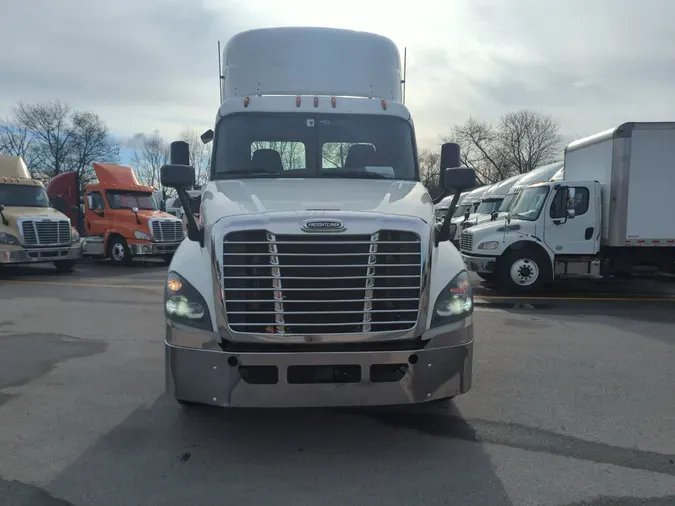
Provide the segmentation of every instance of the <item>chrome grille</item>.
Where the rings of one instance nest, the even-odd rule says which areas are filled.
[[[151,227],[154,240],[158,242],[178,242],[183,240],[183,228],[181,220],[157,220],[152,222]]]
[[[271,333],[285,335],[366,333],[413,329],[417,321],[421,288],[421,243],[418,234],[405,231],[381,230],[371,235],[277,235],[265,230],[248,230],[230,233],[224,238],[223,251],[222,287],[229,328],[233,331],[247,333]]]
[[[23,237],[25,246],[49,246],[70,244],[71,240],[71,228],[69,220],[43,220],[38,219],[34,220],[21,221],[21,230]]]
[[[470,251],[472,250],[472,246],[473,238],[472,233],[467,232],[463,232],[461,233],[460,242],[460,250],[463,251]]]

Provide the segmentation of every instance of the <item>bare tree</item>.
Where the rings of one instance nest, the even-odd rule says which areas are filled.
[[[142,133],[137,133],[132,139],[131,144],[134,148],[134,152],[132,159],[139,179],[143,184],[157,188],[160,188],[160,170],[162,166],[168,163],[170,156],[170,149],[169,145],[161,136],[158,131],[154,131],[150,136]]]
[[[34,177],[50,178],[64,172],[75,171],[82,176],[93,161],[106,162],[116,162],[119,154],[119,147],[110,134],[106,125],[96,114],[89,112],[73,111],[66,105],[58,101],[44,103],[26,104],[21,102],[15,107],[13,116],[3,124],[0,145],[3,151],[23,156]]]
[[[433,198],[439,195],[443,190],[440,186],[440,150],[421,149],[418,154],[420,174],[420,180],[426,187]]]
[[[14,156],[18,156],[22,158],[26,164],[32,177],[39,178],[40,176],[36,169],[38,163],[39,151],[28,130],[20,126],[14,124],[8,119],[0,124],[0,153]]]
[[[537,167],[563,159],[563,137],[559,131],[559,126],[553,118],[537,111],[523,110],[505,114],[496,125],[470,118],[464,124],[455,126],[450,137],[444,139],[445,143],[450,141],[460,143],[462,164],[475,169],[480,183],[485,184],[495,182],[516,174],[523,174]]]
[[[90,182],[93,178],[92,163],[96,161],[100,162],[117,163],[119,159],[119,145],[112,139],[106,126],[97,114],[90,112],[75,112],[72,117],[72,126],[70,152],[68,163],[70,170],[76,171],[82,184]]]
[[[204,144],[200,138],[200,134],[196,129],[190,128],[186,128],[180,135],[180,140],[184,141],[188,144],[189,148],[190,163],[195,170],[195,178],[196,186],[200,187],[206,183],[209,179],[209,170],[211,163],[211,148],[212,144]]]

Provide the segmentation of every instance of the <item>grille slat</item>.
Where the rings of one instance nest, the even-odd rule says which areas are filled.
[[[472,249],[473,235],[474,234],[466,232],[462,232],[460,238],[460,250],[465,251],[471,251]]]
[[[42,220],[37,219],[22,221],[21,226],[25,246],[47,246],[68,245],[71,241],[71,229],[69,220]]]
[[[181,220],[154,220],[152,223],[152,233],[153,237],[156,242],[178,242],[183,240],[183,228]]]
[[[405,231],[382,230],[372,235],[317,235],[281,235],[262,230],[248,230],[227,234],[223,243],[222,290],[229,326],[233,331],[247,333],[270,333],[282,335],[313,334],[353,334],[413,329],[418,317],[422,274],[420,238],[417,234]]]

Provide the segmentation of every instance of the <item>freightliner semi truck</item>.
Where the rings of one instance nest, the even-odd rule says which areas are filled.
[[[473,295],[468,275],[457,249],[449,242],[449,219],[435,225],[433,201],[420,179],[414,128],[410,113],[402,102],[400,57],[396,45],[385,37],[363,32],[318,28],[278,28],[247,31],[234,36],[223,50],[222,102],[213,128],[202,135],[204,142],[214,141],[210,180],[202,189],[199,217],[196,221],[187,191],[194,184],[194,169],[188,166],[187,144],[173,142],[171,164],[161,168],[162,184],[176,189],[186,214],[188,239],[180,245],[170,265],[165,289],[166,343],[166,378],[168,391],[181,405],[207,404],[225,407],[264,407],[414,405],[446,400],[470,390],[472,374],[473,340]],[[459,145],[447,144],[442,147],[442,186],[458,199],[461,192],[475,186],[475,172],[459,166]]]
[[[630,122],[569,144],[565,149],[563,179],[532,184],[522,189],[509,209],[506,218],[462,230],[460,246],[467,267],[487,279],[492,278],[503,291],[524,292],[538,291],[548,282],[561,278],[593,279],[649,271],[671,271],[675,260],[675,202],[671,194],[675,179],[672,163],[675,158],[675,123]]]

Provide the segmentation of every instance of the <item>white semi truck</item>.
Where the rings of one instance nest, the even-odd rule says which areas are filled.
[[[675,122],[661,123],[644,123],[632,122],[571,143],[565,151],[563,180],[537,183],[522,189],[505,219],[463,230],[460,243],[462,255],[468,268],[486,278],[492,278],[505,291],[532,292],[541,288],[546,282],[565,277],[595,278],[627,273],[639,269],[671,269],[675,260],[675,202],[670,195],[675,183],[675,172],[671,169],[675,154]],[[658,202],[657,211],[650,206]]]
[[[472,290],[461,256],[449,240],[447,221],[436,225],[432,199],[420,180],[413,121],[401,98],[400,54],[391,40],[370,33],[318,28],[274,28],[243,32],[233,37],[223,51],[222,101],[213,131],[204,132],[202,140],[214,142],[210,181],[203,187],[199,221],[195,220],[186,189],[194,183],[194,169],[188,166],[187,143],[173,142],[171,164],[161,168],[162,185],[176,188],[188,221],[188,239],[181,244],[170,265],[165,291],[167,389],[182,405],[207,404],[228,407],[350,406],[416,404],[447,399],[467,391],[471,387],[473,346]],[[475,186],[475,172],[459,166],[459,145],[447,144],[442,147],[442,185],[458,199],[461,191]]]

